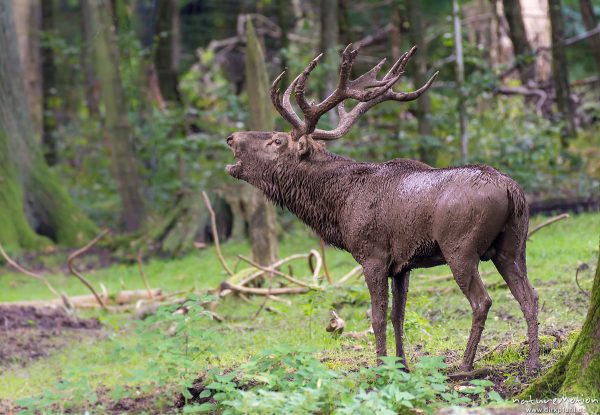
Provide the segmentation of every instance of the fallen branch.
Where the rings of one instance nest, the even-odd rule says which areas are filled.
[[[213,209],[209,199],[205,191],[202,191],[202,195],[206,206],[209,212],[211,219],[211,227],[213,235],[213,240],[215,245],[215,249],[219,260],[224,269],[230,277],[234,275],[234,274],[229,267],[226,262],[222,254],[220,247],[218,232],[217,233],[216,217]]]
[[[238,292],[249,294],[258,295],[285,295],[306,293],[310,291],[311,289],[304,287],[286,287],[267,289],[269,288],[262,288],[246,287],[237,285],[229,284],[226,282],[222,284],[227,288]]]
[[[311,289],[319,290],[321,288],[317,286],[313,286],[288,275],[278,270],[273,267],[266,267],[259,264],[253,261],[252,260],[241,255],[237,255],[240,259],[248,263],[254,267],[263,271],[264,272],[272,273],[280,276],[292,283],[304,287]]]
[[[56,297],[63,298],[63,297],[50,283],[44,276],[28,270],[23,267],[7,255],[2,245],[0,243],[0,253],[7,262],[10,265],[18,271],[26,275],[43,282],[46,286]],[[66,307],[68,308],[68,301],[64,302]]]
[[[532,235],[539,231],[540,230],[545,227],[561,220],[569,218],[569,214],[565,213],[549,219],[541,224],[537,226],[528,233],[527,239],[530,239]]]
[[[123,306],[132,304],[148,298],[146,290],[125,290],[108,297],[105,303],[106,309],[110,309],[110,305]],[[88,294],[89,295],[70,296],[69,300],[73,308],[85,309],[98,307],[97,299],[94,295]],[[50,300],[37,300],[10,302],[4,303],[13,305],[38,307],[51,306],[59,306],[63,303],[62,299],[54,299]],[[160,289],[152,289],[152,294],[155,301],[161,301],[173,296],[173,294],[167,295],[163,295]]]
[[[341,278],[340,279],[334,286],[338,287],[353,277],[358,277],[363,274],[362,273],[362,266],[358,266],[354,268]]]
[[[73,265],[73,261],[78,257],[86,252],[90,249],[104,236],[110,231],[106,228],[97,236],[85,246],[77,250],[70,255],[67,260],[67,265],[70,272],[76,277],[91,291],[95,298],[98,303],[103,309],[108,311],[104,302],[93,287],[82,274],[81,274],[75,269]]]

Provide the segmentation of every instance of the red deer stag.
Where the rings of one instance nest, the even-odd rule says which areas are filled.
[[[389,100],[404,102],[415,100],[431,86],[436,74],[423,86],[412,92],[396,92],[391,88],[400,78],[415,48],[404,54],[381,79],[377,79],[385,60],[356,79],[351,79],[351,69],[358,52],[349,45],[342,54],[337,88],[320,103],[309,102],[305,96],[305,85],[321,55],[315,58],[281,95],[278,85],[284,73],[273,82],[271,98],[276,109],[292,126],[292,132],[235,132],[226,139],[238,162],[226,167],[229,174],[262,190],[270,200],[290,210],[330,244],[350,252],[363,268],[372,303],[372,320],[378,358],[386,355],[386,329],[388,305],[388,278],[391,278],[393,300],[391,314],[396,343],[396,354],[406,366],[403,345],[403,326],[410,270],[448,264],[456,281],[472,307],[472,324],[460,371],[471,371],[489,308],[492,302],[478,272],[479,260],[492,260],[518,302],[527,322],[529,345],[528,367],[533,370],[539,367],[538,314],[538,296],[527,277],[525,248],[528,226],[528,209],[522,189],[511,178],[489,166],[473,165],[437,169],[415,160],[397,159],[380,164],[359,162],[328,152],[322,142],[342,138],[363,113],[377,104]],[[339,126],[329,131],[316,128],[319,118],[335,107],[339,112]],[[299,117],[290,103],[292,92],[304,118]],[[349,112],[343,103],[353,98],[358,102]]]

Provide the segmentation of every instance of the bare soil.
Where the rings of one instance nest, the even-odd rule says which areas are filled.
[[[102,335],[102,325],[96,318],[91,319],[81,318],[67,314],[63,309],[59,308],[4,305],[0,305],[0,373],[2,373],[2,367],[17,364],[24,366],[39,358],[44,357],[57,350],[67,347],[71,344],[91,336],[96,337]]]

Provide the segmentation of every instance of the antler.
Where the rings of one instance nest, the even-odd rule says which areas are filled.
[[[312,138],[320,140],[332,140],[337,139],[345,135],[362,114],[378,103],[389,100],[402,101],[411,101],[416,99],[428,89],[438,74],[437,72],[420,88],[411,92],[396,92],[391,89],[402,75],[409,60],[416,51],[416,47],[405,53],[399,58],[381,80],[376,79],[386,60],[382,60],[370,70],[354,80],[349,79],[354,61],[359,51],[359,47],[352,49],[351,43],[343,50],[340,65],[340,75],[337,87],[328,97],[318,104],[308,102],[305,96],[305,89],[306,83],[311,73],[317,65],[322,53],[313,59],[301,74],[297,76],[282,95],[278,86],[285,72],[281,73],[274,81],[271,88],[271,98],[276,109],[293,127],[292,134],[295,138],[311,133]],[[339,125],[332,131],[316,129],[317,123],[321,116],[337,106],[339,115]],[[304,116],[303,121],[292,107],[290,98],[293,91],[297,103]],[[351,111],[347,112],[343,102],[348,99],[354,99],[360,102]]]

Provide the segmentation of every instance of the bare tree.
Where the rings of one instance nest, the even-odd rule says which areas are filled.
[[[82,15],[90,17],[88,24],[95,35],[93,39],[94,60],[96,72],[99,80],[100,98],[104,106],[104,120],[106,127],[106,137],[109,147],[112,171],[117,184],[122,205],[121,222],[125,231],[133,231],[138,229],[143,222],[145,209],[141,193],[141,181],[134,152],[132,130],[128,120],[128,110],[127,101],[123,88],[119,67],[119,56],[115,34],[115,28],[111,14],[110,4],[105,1],[101,2],[94,0],[81,0],[80,6],[87,9]]]
[[[179,30],[180,26],[179,21],[179,0],[157,0],[155,11],[155,37],[157,44],[154,56],[154,63],[156,70],[159,85],[162,97],[168,101],[181,103],[181,96],[178,87],[178,54]]]
[[[509,36],[513,47],[514,53],[522,84],[526,86],[531,82],[535,81],[535,61],[531,46],[528,40],[521,7],[520,0],[503,0],[504,12],[509,28]]]
[[[46,43],[41,48],[42,91],[42,141],[45,158],[49,165],[54,165],[57,161],[57,146],[55,134],[56,118],[54,102],[57,94],[56,87],[56,69],[54,61],[54,53],[52,47]],[[41,6],[41,24],[42,30],[46,36],[50,35],[54,28],[54,0],[43,0]]]
[[[324,62],[335,65],[337,58],[337,54],[335,49],[339,42],[339,20],[338,15],[339,9],[338,0],[321,0],[320,48],[324,55]],[[321,97],[325,97],[331,91],[334,89],[336,79],[330,71],[326,77],[324,88],[320,93]],[[336,123],[336,116],[334,112],[329,116],[332,123]]]
[[[568,64],[566,56],[566,49],[564,43],[565,36],[564,21],[562,10],[562,5],[560,0],[549,0],[549,12],[551,24],[552,40],[552,68],[557,107],[560,114],[560,118],[564,123],[564,127],[562,131],[562,144],[565,148],[568,144],[568,138],[572,137],[576,134],[575,121],[575,114],[572,102],[570,98],[570,92],[568,70]]]
[[[414,81],[415,85],[421,85],[426,82],[428,69],[427,64],[427,43],[424,36],[426,29],[423,19],[421,7],[421,2],[418,0],[407,0],[406,4],[408,21],[410,22],[410,42],[419,48],[419,53],[415,55]],[[429,95],[425,94],[416,103],[416,116],[418,124],[418,134],[424,137],[431,136],[433,132],[430,120],[431,114],[431,101]],[[421,144],[419,146],[419,159],[429,164],[435,163],[436,157],[436,153]],[[421,140],[421,142],[427,142],[427,140]]]
[[[453,16],[454,36],[456,63],[456,71],[458,91],[458,106],[461,158],[463,163],[468,163],[468,148],[469,144],[468,123],[466,109],[466,93],[464,89],[464,63],[460,11],[457,0],[453,0]]]
[[[598,20],[594,12],[594,9],[591,0],[579,0],[580,10],[582,17],[583,22],[585,27],[587,31],[591,31],[599,27]],[[599,75],[600,73],[600,33],[597,33],[588,39],[592,54],[595,60],[598,70]]]

